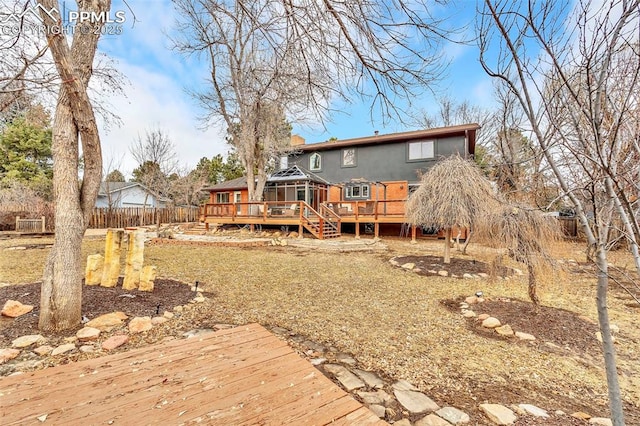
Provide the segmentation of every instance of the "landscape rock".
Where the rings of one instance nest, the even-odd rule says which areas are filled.
[[[165,311],[162,316],[168,319],[173,319],[175,315],[173,312]]]
[[[500,326],[501,326],[501,324],[499,320],[493,317],[488,317],[482,321],[482,327],[489,328],[496,328]]]
[[[324,364],[324,369],[335,377],[343,386],[348,392],[352,391],[359,388],[365,387],[365,383],[361,380],[358,377],[343,366],[335,364]]]
[[[472,279],[475,277],[472,274],[468,273],[464,273],[463,276],[464,279]]]
[[[486,319],[490,317],[490,315],[485,313],[486,314],[479,314],[477,318],[478,321],[484,321]]]
[[[102,349],[109,351],[114,349],[127,343],[129,339],[129,335],[125,335],[115,335],[110,337],[104,341],[101,345]]]
[[[141,291],[152,292],[154,288],[154,285],[157,274],[157,266],[153,265],[145,265],[142,269],[140,280],[139,289]]]
[[[138,289],[140,284],[141,273],[143,265],[144,255],[144,245],[145,237],[144,232],[140,230],[127,233],[128,237],[127,252],[126,256],[125,273],[122,287],[125,290],[131,290]]]
[[[59,346],[54,349],[51,353],[52,356],[55,356],[64,354],[76,349],[76,345],[73,343],[68,343]]]
[[[163,316],[159,316],[157,317],[153,317],[151,320],[152,325],[159,325],[169,321],[169,319]]]
[[[476,317],[476,313],[474,311],[470,310],[464,310],[462,313],[463,317],[468,318],[472,318]]]
[[[90,353],[95,352],[95,347],[92,345],[83,345],[79,347],[79,351],[83,353]]]
[[[39,342],[43,344],[46,340],[42,335],[36,334],[38,335],[27,335],[19,337],[13,340],[11,346],[14,348],[24,348],[32,345]]]
[[[381,389],[384,385],[384,381],[376,374],[372,372],[356,369],[352,371],[361,379],[371,388],[377,389]]]
[[[510,425],[514,423],[517,419],[516,415],[508,408],[502,405],[498,404],[480,404],[480,408],[493,423],[499,425]]]
[[[589,424],[592,424],[602,426],[612,426],[613,424],[611,419],[607,418],[603,418],[591,417],[593,418],[589,419]]]
[[[495,328],[495,331],[500,335],[509,337],[514,335],[514,332],[510,325],[506,324],[507,325],[500,326]]]
[[[111,313],[105,314],[95,318],[86,323],[85,326],[88,327],[96,328],[102,331],[110,331],[117,327],[121,326],[124,320],[128,318],[125,313],[119,312],[113,312]]]
[[[47,345],[43,345],[34,349],[33,352],[40,356],[45,356],[49,354],[53,351],[54,348],[51,346]]]
[[[17,357],[20,353],[20,350],[16,349],[6,348],[2,349],[0,349],[0,364],[2,364]]]
[[[465,303],[466,303],[469,305],[477,304],[478,303],[478,299],[477,296],[470,296],[465,299]]]
[[[34,307],[31,305],[25,305],[18,301],[14,300],[7,300],[4,305],[0,313],[1,315],[6,317],[15,318],[28,313],[32,311]]]
[[[470,418],[468,414],[454,407],[444,407],[434,413],[446,420],[450,423],[454,425],[469,423],[470,422]]]
[[[415,263],[414,263],[408,262],[410,263],[406,263],[400,266],[403,267],[401,268],[411,270],[415,268]]]
[[[571,416],[578,419],[585,420],[589,420],[591,417],[592,416],[584,412],[574,412]]]
[[[76,334],[77,339],[81,342],[84,342],[96,340],[100,336],[101,331],[97,328],[86,326],[79,330]]]
[[[409,382],[405,380],[399,380],[392,384],[392,388],[395,390],[407,390],[418,391],[419,389]]]
[[[214,330],[210,329],[193,329],[195,330],[190,330],[182,334],[183,337],[188,338],[200,337],[200,336],[214,332]]]
[[[117,285],[120,271],[120,259],[122,244],[122,239],[124,234],[124,230],[118,230],[108,229],[106,234],[105,243],[105,254],[102,277],[100,285],[104,287],[114,287]]]
[[[528,414],[537,417],[547,418],[550,417],[546,410],[540,408],[536,406],[529,404],[519,404],[518,407]]]
[[[401,419],[401,420],[394,423],[394,426],[412,426],[410,421],[407,419]]]
[[[360,396],[365,404],[375,404],[387,406],[393,399],[389,394],[382,390],[379,390],[375,392],[370,392],[360,391],[356,392],[358,396]]]
[[[527,333],[516,331],[515,334],[515,336],[521,340],[532,341],[536,340],[535,336],[532,335]]]
[[[314,358],[310,360],[310,361],[312,365],[317,366],[322,364],[326,362],[328,360],[325,358]]]
[[[440,270],[439,272],[438,270],[438,275],[443,277],[447,277],[449,275],[448,271],[444,270]]]
[[[451,423],[434,414],[430,414],[425,417],[415,422],[413,426],[450,426]]]
[[[87,264],[85,270],[85,285],[97,285],[101,282],[104,265],[104,257],[100,254],[92,254],[87,257]]]
[[[385,417],[386,410],[384,406],[373,404],[374,405],[369,405],[368,407],[377,417],[381,418],[381,419]]]
[[[342,353],[340,353],[336,355],[336,359],[340,362],[351,366],[356,365],[356,360],[352,357],[349,355]]]
[[[135,317],[129,322],[128,327],[130,333],[135,334],[151,330],[154,327],[151,321],[151,317],[146,316],[144,317]]]
[[[394,394],[401,405],[410,412],[414,414],[418,414],[435,411],[441,408],[436,403],[421,392],[408,390],[394,390]]]

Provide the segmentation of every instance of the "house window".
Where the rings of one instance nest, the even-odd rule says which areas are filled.
[[[356,149],[354,148],[347,148],[342,150],[342,167],[354,167],[357,165],[356,156]]]
[[[408,143],[408,160],[411,161],[426,159],[434,158],[434,141],[421,141],[417,142],[412,142]]]
[[[216,203],[229,203],[230,196],[229,192],[224,192],[220,193],[216,193]]]
[[[370,188],[368,184],[359,184],[357,185],[350,185],[345,188],[345,199],[351,199],[355,198],[362,199],[368,199],[370,192]]]
[[[280,170],[283,170],[288,168],[288,156],[282,156],[280,159]]]
[[[322,167],[322,159],[320,154],[318,153],[313,153],[309,158],[309,169],[312,171],[320,171]]]

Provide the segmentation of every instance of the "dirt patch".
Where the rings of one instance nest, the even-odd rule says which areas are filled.
[[[170,311],[176,306],[188,303],[195,295],[189,285],[171,279],[156,279],[154,292],[129,291],[122,288],[122,277],[117,287],[109,288],[98,286],[83,286],[82,311],[83,315],[90,319],[109,312],[122,311],[130,317],[161,315],[165,310]],[[35,310],[27,314],[14,319],[0,317],[0,347],[7,347],[11,345],[11,341],[19,336],[42,333],[38,330],[38,321],[40,298],[40,283],[30,283],[32,284],[14,285],[0,288],[0,304],[4,304],[8,299],[17,300],[24,304],[33,305]],[[64,337],[72,335],[78,329],[65,332]]]
[[[445,264],[441,256],[408,256],[399,256],[394,259],[401,265],[412,262],[419,271],[413,271],[420,275],[427,276],[432,276],[437,275],[440,270],[447,271],[449,277],[462,278],[464,274],[487,274],[491,276],[498,276],[507,277],[514,274],[514,270],[510,268],[497,264],[493,265],[475,259],[471,259],[452,257],[450,264]]]

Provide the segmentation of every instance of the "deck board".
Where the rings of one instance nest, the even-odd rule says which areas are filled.
[[[304,424],[309,425],[342,424],[386,424],[297,354],[284,342],[256,323],[187,339],[181,339],[88,360],[0,379],[0,425],[42,425],[37,417],[47,414],[45,425],[89,424],[144,424],[175,425],[193,422],[217,425],[241,424],[250,425]]]

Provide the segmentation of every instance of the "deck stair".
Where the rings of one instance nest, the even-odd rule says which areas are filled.
[[[202,235],[206,234],[207,230],[207,226],[203,223],[198,223],[197,225],[191,228],[184,231],[184,234],[189,235]]]

